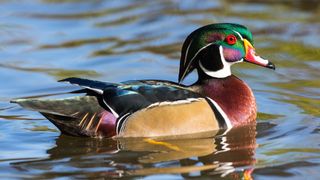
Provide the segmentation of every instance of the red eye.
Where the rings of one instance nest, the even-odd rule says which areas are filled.
[[[236,43],[237,39],[233,34],[231,34],[227,36],[225,40],[229,45],[232,45]]]

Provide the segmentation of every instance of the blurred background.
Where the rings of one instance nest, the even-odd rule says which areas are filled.
[[[69,0],[32,0],[26,1],[10,0],[0,0],[0,170],[0,178],[60,178],[64,177],[83,178],[134,177],[158,179],[173,179],[198,177],[238,179],[249,177],[260,179],[266,178],[315,179],[320,178],[320,134],[320,44],[320,4],[319,0],[265,1],[240,0],[236,2],[229,0],[224,1],[194,0],[183,1],[173,0],[153,1],[141,0],[137,1]],[[271,60],[278,68],[274,71],[243,63],[233,67],[233,72],[250,85],[256,96],[259,113],[256,127],[238,132],[232,132],[225,136],[229,141],[229,149],[218,155],[214,152],[223,152],[223,138],[217,136],[199,141],[170,142],[190,153],[183,154],[159,147],[151,147],[147,144],[139,141],[135,145],[130,142],[121,142],[64,136],[48,121],[36,112],[29,111],[8,102],[13,98],[47,96],[77,89],[76,87],[55,82],[60,79],[73,76],[116,82],[132,79],[161,79],[177,81],[180,51],[183,42],[187,35],[197,28],[207,24],[220,22],[229,22],[243,24],[251,30],[254,36],[255,46],[258,54]],[[184,81],[188,85],[197,79],[196,75],[192,74]]]

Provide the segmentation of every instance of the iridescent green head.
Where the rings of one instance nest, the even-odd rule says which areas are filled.
[[[183,44],[180,65],[179,78],[179,82],[183,80],[192,70],[197,69],[198,73],[203,74],[209,77],[218,78],[224,78],[231,75],[231,65],[240,62],[245,61],[270,68],[275,69],[275,66],[270,62],[256,55],[253,45],[252,33],[245,27],[239,24],[223,23],[211,24],[200,28],[191,33],[187,38]]]

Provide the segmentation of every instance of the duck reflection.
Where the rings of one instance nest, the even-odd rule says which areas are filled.
[[[97,177],[106,176],[110,177],[133,176],[142,176],[154,174],[180,174],[185,177],[194,177],[196,173],[203,175],[214,176],[227,176],[236,177],[243,176],[242,172],[237,171],[236,167],[251,167],[256,162],[254,158],[256,145],[256,125],[249,126],[232,129],[228,131],[211,132],[198,134],[194,135],[170,138],[154,139],[147,138],[141,139],[102,139],[80,138],[62,135],[56,139],[56,146],[47,151],[49,158],[15,163],[11,164],[19,170],[35,171],[40,172],[39,178],[47,177],[55,171],[57,165],[65,167],[66,173],[71,176],[77,174],[77,177]]]

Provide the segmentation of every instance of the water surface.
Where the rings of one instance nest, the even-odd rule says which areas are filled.
[[[56,0],[11,1],[1,0],[0,5],[0,179],[71,178],[135,178],[158,179],[207,178],[236,179],[246,178],[265,179],[302,179],[320,179],[320,150],[319,146],[320,118],[320,44],[320,4],[316,1],[271,1],[267,3],[257,1],[200,1],[154,1],[110,1],[94,0],[90,1]],[[203,25],[216,22],[233,22],[248,26],[253,32],[258,53],[271,60],[277,67],[276,72],[248,64],[235,65],[233,72],[251,86],[255,94],[259,110],[257,126],[234,129],[228,132],[211,132],[196,139],[157,140],[147,139],[113,140],[71,137],[63,135],[48,121],[43,118],[39,113],[26,110],[14,104],[9,104],[10,99],[18,97],[44,96],[71,91],[77,88],[56,82],[60,79],[72,76],[84,77],[93,79],[118,82],[130,79],[161,79],[177,81],[180,50],[185,37],[195,29]],[[187,78],[186,84],[192,83],[196,78],[195,73]]]

